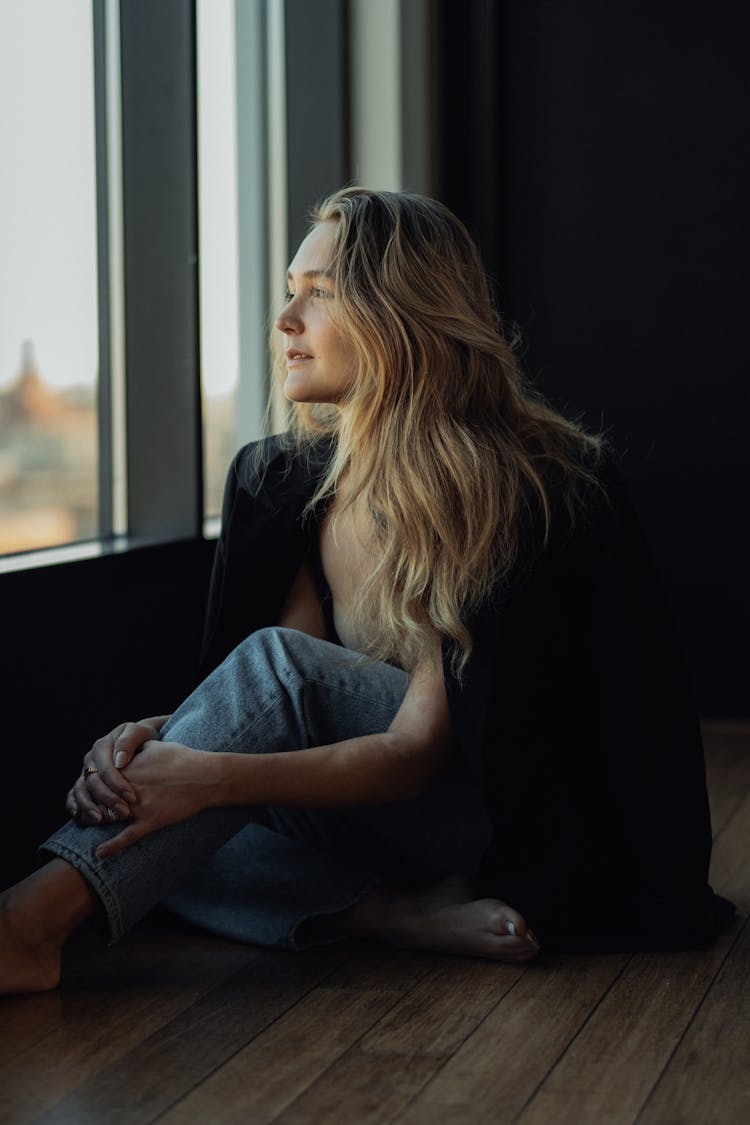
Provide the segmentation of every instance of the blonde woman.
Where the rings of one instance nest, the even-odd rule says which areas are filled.
[[[713,934],[719,916],[705,877],[708,849],[702,762],[688,704],[673,690],[680,729],[654,759],[642,738],[621,778],[622,746],[607,722],[618,703],[611,689],[634,646],[666,652],[668,632],[614,613],[608,639],[599,627],[602,581],[616,603],[634,574],[647,594],[656,584],[603,440],[562,417],[525,384],[498,321],[478,255],[462,224],[444,207],[423,197],[347,189],[324,201],[289,268],[287,296],[276,322],[280,378],[291,407],[291,430],[241,450],[230,470],[210,595],[204,647],[205,680],[174,714],[121,725],[94,744],[66,801],[72,820],[41,847],[50,862],[3,896],[1,989],[33,992],[59,984],[62,946],[76,925],[95,913],[115,940],[158,902],[217,934],[291,951],[353,935],[405,946],[518,962],[534,959],[541,945],[571,948],[625,944],[696,944]],[[677,753],[682,771],[664,827],[643,823],[643,809],[659,808]],[[641,736],[650,701],[636,670],[627,688]],[[632,822],[649,831],[650,866],[643,863]],[[634,803],[627,817],[617,810],[618,792]],[[610,661],[610,678],[594,671]],[[645,792],[639,770],[648,758]]]

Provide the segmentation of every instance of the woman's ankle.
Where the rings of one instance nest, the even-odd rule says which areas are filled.
[[[23,941],[30,947],[62,947],[72,932],[94,913],[96,901],[85,878],[65,860],[55,858],[3,894],[4,917],[19,941]]]

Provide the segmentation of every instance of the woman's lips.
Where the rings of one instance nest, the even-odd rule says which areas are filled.
[[[305,353],[296,349],[287,349],[286,354],[287,364],[290,365],[306,361],[312,358],[308,353]]]

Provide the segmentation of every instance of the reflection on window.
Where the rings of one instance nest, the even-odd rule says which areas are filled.
[[[96,279],[96,227],[91,0],[5,0],[0,7],[0,149],[3,172],[0,181],[0,552],[4,553],[60,544],[96,535],[98,518],[96,379],[98,363]]]

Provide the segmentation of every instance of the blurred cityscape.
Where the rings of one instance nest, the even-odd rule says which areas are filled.
[[[60,545],[98,536],[98,458],[97,385],[83,384],[57,390],[45,381],[36,364],[32,342],[23,344],[20,369],[13,383],[0,390],[0,554]],[[224,478],[235,449],[234,392],[222,395],[204,397],[205,515],[219,515]]]

